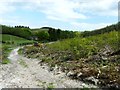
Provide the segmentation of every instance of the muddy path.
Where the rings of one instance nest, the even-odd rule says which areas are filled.
[[[75,88],[92,87],[96,87],[96,86],[89,84],[89,85],[84,83],[80,81],[72,80],[70,78],[66,77],[65,73],[59,72],[59,74],[54,74],[53,72],[49,72],[48,67],[46,65],[42,66],[39,65],[40,60],[34,59],[29,59],[18,54],[18,50],[21,48],[19,47],[13,50],[12,50],[8,58],[10,59],[11,63],[4,65],[0,64],[0,89],[3,88]]]

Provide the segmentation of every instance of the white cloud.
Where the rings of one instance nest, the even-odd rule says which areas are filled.
[[[90,24],[92,23],[82,23],[76,22],[72,22],[71,25],[73,25],[73,28],[77,28],[78,29],[79,27],[79,30],[92,30],[102,28],[112,24],[113,23],[97,23],[99,24],[95,23]]]
[[[5,17],[0,18],[0,24],[6,25],[10,26],[8,25],[12,26],[21,25],[25,26],[29,26],[30,24],[30,22],[24,21],[23,20],[23,19],[17,16],[13,16],[15,17],[9,17],[5,18]]]
[[[85,1],[81,0],[1,0],[0,3],[0,13],[2,13],[12,11],[15,9],[15,4],[13,3],[23,3],[24,7],[26,7],[28,9],[32,8],[33,9],[38,10],[44,13],[48,16],[49,14],[49,17],[64,18],[62,17],[69,19],[76,19],[80,18],[81,19],[85,19],[86,17],[87,16],[82,13],[87,13],[87,12],[100,15],[106,15],[104,14],[108,15],[108,12],[110,16],[111,15],[116,16],[117,14],[117,12],[118,0],[83,0]],[[110,13],[111,12],[113,13]]]
[[[62,21],[72,21],[78,19],[86,19],[90,16],[87,15],[91,14],[99,16],[118,16],[118,0],[84,0],[86,1],[80,0],[27,0],[30,1],[28,5],[32,5],[27,7],[31,8],[29,7],[31,7],[37,10],[38,10],[46,15],[47,18],[50,19]]]
[[[2,16],[4,14],[11,12],[15,10],[15,7],[11,5],[11,2],[6,2],[9,0],[1,0],[0,3],[0,16]]]
[[[38,9],[38,10],[46,15],[48,19],[58,20],[63,21],[61,20],[65,21],[69,21],[75,19],[86,19],[87,17],[81,13],[79,13],[73,10],[76,8],[77,5],[78,4],[69,0],[35,0],[37,1],[33,1],[29,2],[32,3],[36,5],[36,9]]]
[[[8,23],[18,24],[17,20],[18,21],[21,19],[15,19],[17,21],[13,21],[11,20],[13,19],[6,20],[8,19],[1,19],[2,15],[6,15],[17,10],[19,5],[19,9],[23,9],[37,11],[43,13],[46,17],[48,19],[52,20],[63,21],[69,23],[74,26],[78,28],[85,29],[83,30],[88,29],[88,30],[91,29],[100,28],[110,24],[112,23],[104,23],[92,24],[86,23],[85,24],[84,19],[92,18],[93,17],[89,15],[91,14],[97,16],[99,19],[99,16],[113,16],[117,17],[118,15],[118,0],[0,0],[0,14],[1,22]],[[83,23],[75,22],[78,20],[83,20]],[[24,21],[21,23],[22,24]]]
[[[31,9],[31,8],[44,13],[45,14],[46,14],[49,19],[55,19],[50,17],[53,17],[58,18],[58,21],[61,17],[61,21],[63,19],[68,19],[66,20],[73,19],[86,19],[87,17],[87,16],[83,14],[86,13],[90,13],[100,15],[104,15],[117,16],[117,12],[118,12],[117,10],[118,0],[83,0],[85,1],[81,0],[1,0],[0,3],[0,14],[2,13],[9,12],[15,10],[15,4],[13,3],[23,3],[23,6],[27,8],[27,9]]]
[[[108,16],[106,15],[113,16],[117,16],[118,14],[117,15],[118,11],[118,8],[117,10],[118,6],[118,0],[90,0],[92,1],[86,0],[85,2],[81,3],[79,3],[79,8],[80,12],[85,12],[89,13],[87,12],[97,15]]]

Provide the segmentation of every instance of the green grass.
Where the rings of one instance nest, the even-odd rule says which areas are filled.
[[[117,51],[118,49],[118,39],[117,35],[118,37],[118,32],[114,31],[113,32],[107,33],[101,35],[93,36],[86,38],[78,38],[68,39],[61,41],[51,44],[46,45],[51,49],[58,51],[65,51],[67,50],[71,52],[76,56],[74,57],[83,58],[87,58],[87,57],[92,55],[97,54],[97,51],[98,53],[101,49],[106,47],[107,46],[112,47],[110,48],[114,51]]]
[[[55,87],[54,87],[53,83],[49,83],[47,87],[48,90],[54,90]]]
[[[27,43],[32,43],[34,41],[29,40],[19,37],[11,35],[5,34],[0,34],[0,37],[2,37],[2,42],[6,43],[7,44],[16,44],[17,45]]]
[[[65,71],[74,71],[75,75],[79,75],[79,72],[83,73],[82,74],[79,78],[74,76],[74,77],[79,79],[82,78],[82,79],[93,76],[94,78],[99,79],[100,86],[101,85],[119,85],[120,83],[120,78],[119,74],[120,66],[119,68],[120,62],[120,55],[117,55],[111,56],[111,53],[115,52],[118,50],[120,50],[118,39],[118,32],[114,31],[111,32],[102,34],[85,38],[78,38],[68,39],[60,41],[50,44],[46,44],[46,46],[45,48],[30,46],[26,46],[23,50],[25,54],[25,56],[29,56],[31,58],[37,58],[41,60],[42,60],[42,62],[54,67],[56,64],[62,68],[61,70],[64,72]],[[42,54],[42,52],[44,56],[42,59],[40,58]],[[106,52],[109,54],[104,54]],[[104,57],[106,58],[103,58]]]
[[[2,48],[2,43],[0,43],[0,48]]]
[[[0,44],[0,62],[2,62],[2,44]]]
[[[2,64],[6,64],[10,63],[10,62],[7,57],[8,57],[9,54],[12,49],[13,46],[11,45],[4,44],[0,44],[1,47],[0,48],[1,53],[0,54],[0,61]]]
[[[48,31],[50,29],[43,29],[40,28],[36,29],[31,29],[32,32],[36,32],[43,31]]]
[[[7,64],[11,62],[7,59],[4,59],[2,62],[2,64]]]
[[[0,57],[0,62],[3,64],[8,64],[10,62],[7,57],[8,57],[9,54],[11,50],[17,46],[22,45],[28,44],[32,44],[34,41],[29,40],[19,37],[11,35],[5,34],[0,34],[0,37],[2,37],[2,39],[0,39],[0,42],[2,42],[2,44],[0,44],[0,52],[1,50]]]

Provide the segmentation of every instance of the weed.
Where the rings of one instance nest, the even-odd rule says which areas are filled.
[[[23,66],[24,67],[28,67],[28,66],[25,61],[21,59],[20,61],[19,59],[19,64]]]
[[[53,90],[54,88],[54,87],[53,83],[49,83],[47,87],[48,90]]]
[[[10,60],[6,59],[4,59],[3,61],[2,59],[2,64],[6,64],[10,63]]]

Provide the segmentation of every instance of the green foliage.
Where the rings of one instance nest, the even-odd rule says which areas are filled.
[[[81,33],[81,36],[84,37],[92,36],[101,34],[108,33],[112,31],[120,31],[119,29],[120,27],[120,22],[116,23],[118,24],[114,24],[103,28],[91,31],[85,31]]]
[[[0,50],[1,52],[0,56],[1,62],[1,63],[5,64],[9,63],[9,60],[7,59],[8,55],[12,49],[13,48],[17,45],[19,45],[30,44],[34,42],[23,38],[21,38],[16,36],[5,34],[0,34],[0,37],[2,37],[1,42],[2,42]]]
[[[52,44],[48,44],[48,47],[53,49],[56,50],[65,51],[67,50],[72,52],[74,56],[74,57],[79,58],[86,58],[92,55],[93,55],[97,54],[100,49],[105,47],[107,45],[111,47],[112,47],[112,49],[116,51],[117,49],[118,51],[118,38],[117,36],[118,32],[116,31],[114,31],[112,32],[100,35],[88,37],[89,38],[79,38],[67,39],[62,41],[58,41],[58,42]]]
[[[48,87],[47,85],[47,90],[53,90],[54,88],[54,87],[53,83],[49,83]]]
[[[29,27],[23,26],[17,26],[13,27],[2,25],[2,29],[1,33],[3,34],[7,34],[16,36],[21,37],[27,39],[37,40],[44,41],[49,40],[50,41],[54,41],[62,39],[73,38],[77,36],[78,38],[78,33],[71,31],[67,30],[63,31],[61,29],[57,29],[49,27],[45,27],[36,29],[30,29]]]
[[[39,41],[47,40],[49,37],[49,33],[46,31],[40,31],[36,33],[36,37],[37,36]]]
[[[29,27],[25,26],[15,26],[15,28],[22,28],[29,29]]]
[[[7,64],[11,62],[7,59],[3,59],[5,60],[2,60],[2,64]]]
[[[63,39],[72,38],[76,37],[76,36],[75,32],[66,30],[64,31],[63,31],[60,29],[49,28],[48,32],[50,36],[49,37],[49,41],[54,41]]]
[[[0,41],[7,44],[11,44],[15,45],[13,44],[18,45],[27,43],[30,44],[28,43],[33,43],[33,41],[22,38],[16,36],[5,34],[0,34],[0,37],[2,37],[2,41]]]
[[[3,64],[8,64],[10,62],[7,57],[8,57],[9,52],[10,53],[12,45],[11,47],[11,45],[1,44],[0,51],[0,62]]]
[[[1,33],[4,34],[8,34],[21,37],[23,38],[30,39],[30,38],[32,34],[29,28],[24,28],[23,26],[19,27],[15,27],[14,29],[14,27],[10,27],[3,25],[2,24],[2,29]]]
[[[42,60],[40,63],[47,63],[47,65],[50,65],[51,69],[57,65],[59,67],[60,67],[63,72],[67,72],[72,71],[73,73],[73,75],[71,75],[72,78],[84,80],[85,82],[86,78],[93,77],[98,80],[97,84],[102,85],[109,86],[119,85],[120,83],[120,78],[119,74],[120,70],[120,55],[111,55],[112,52],[115,52],[120,49],[118,46],[118,33],[117,31],[113,31],[111,32],[102,34],[94,36],[92,36],[84,38],[77,38],[67,39],[59,41],[49,44],[45,45],[45,47],[41,49],[40,47],[33,47],[35,46],[25,47],[25,48],[24,52],[26,56],[32,57],[33,55],[39,59]],[[44,57],[42,59],[38,57]],[[97,82],[91,81],[93,84],[93,82],[95,83]],[[84,89],[86,89],[85,87]]]
[[[25,47],[23,50],[25,55],[32,58],[37,58],[43,61],[39,62],[42,63],[47,63],[51,67],[55,67],[56,65],[61,68],[61,69],[63,72],[67,72],[72,71],[74,75],[71,75],[73,79],[85,80],[90,77],[94,77],[93,78],[98,80],[97,84],[108,86],[120,85],[120,78],[119,74],[120,70],[120,55],[118,54],[112,55],[113,52],[116,52],[120,50],[119,44],[120,46],[119,39],[119,31],[116,27],[116,26],[112,25],[112,26],[98,30],[94,31],[87,31],[82,33],[76,32],[60,31],[62,30],[57,31],[56,29],[50,28],[48,30],[49,36],[49,40],[51,41],[60,40],[50,44],[46,44],[44,48],[31,46],[29,47]],[[91,81],[95,83],[97,82]],[[43,28],[46,29],[47,27]],[[88,88],[83,88],[86,89]]]
[[[22,48],[21,48],[18,50],[18,54],[23,54]]]
[[[2,38],[0,41],[1,42],[2,42],[0,49],[1,53],[0,54],[0,62],[4,64],[10,63],[9,62],[8,58],[7,60],[8,55],[12,49],[13,48],[18,45],[24,45],[33,43],[33,41],[22,38],[16,36],[5,34],[0,34],[0,38],[1,36]]]
[[[95,89],[86,88],[88,87],[84,87],[80,89],[83,90],[93,90]]]

